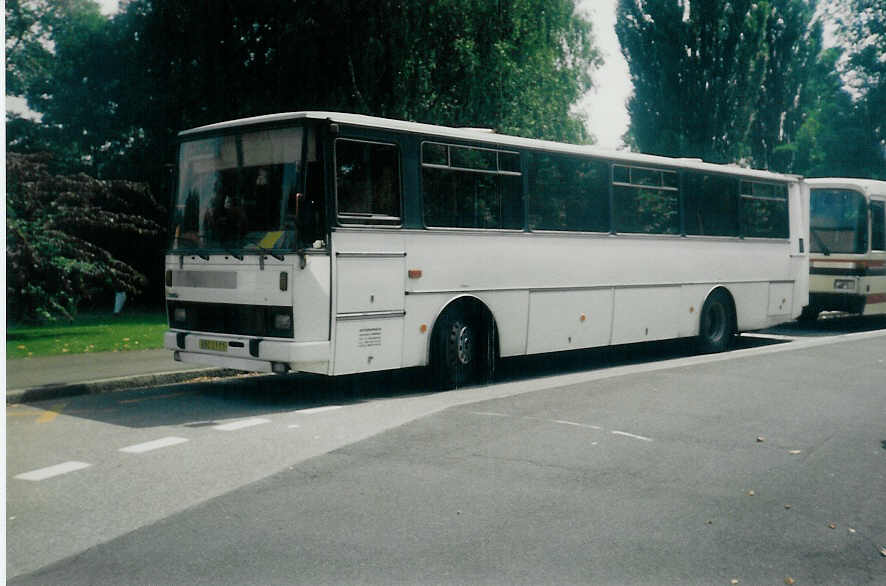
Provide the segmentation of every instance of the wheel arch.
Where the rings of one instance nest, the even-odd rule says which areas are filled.
[[[442,305],[434,317],[430,332],[430,336],[426,351],[427,364],[431,364],[434,354],[434,342],[437,338],[437,329],[442,317],[449,311],[463,311],[470,315],[479,317],[484,320],[484,325],[492,327],[495,355],[492,359],[497,360],[500,356],[499,330],[494,312],[484,301],[473,295],[463,294],[452,298]]]
[[[734,296],[731,291],[726,285],[719,284],[711,287],[707,292],[701,306],[697,328],[699,335],[701,331],[702,324],[700,319],[703,311],[704,305],[712,296],[718,292],[722,292],[726,297],[729,303],[730,314],[731,318],[731,325],[733,334],[738,334],[738,321],[737,308]]]

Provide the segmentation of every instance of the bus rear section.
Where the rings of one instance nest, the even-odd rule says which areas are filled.
[[[810,281],[809,304],[804,310],[800,318],[811,321],[824,311],[836,311],[866,315],[886,314],[886,235],[884,231],[886,220],[886,182],[845,178],[821,178],[807,180],[810,187]]]

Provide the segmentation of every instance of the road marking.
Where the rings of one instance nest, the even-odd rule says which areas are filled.
[[[190,441],[186,438],[171,436],[168,437],[126,447],[119,449],[120,452],[131,453],[142,453],[179,444]]]
[[[70,461],[64,463],[35,470],[14,476],[17,479],[32,481],[40,481],[60,475],[79,470],[90,466],[92,464],[76,461]]]
[[[616,430],[612,430],[611,433],[613,434],[640,440],[650,442],[654,441],[650,438],[630,433]]]
[[[258,425],[268,423],[271,421],[263,418],[253,418],[251,419],[241,420],[215,426],[211,429],[222,431],[233,431]]]
[[[288,428],[291,429],[295,429],[300,427],[300,425],[298,424],[291,424],[293,425],[288,425]]]
[[[299,414],[314,414],[329,411],[340,409],[343,407],[339,405],[337,406],[327,406],[311,408],[303,409],[294,411],[294,413]]]
[[[49,409],[45,411],[37,418],[36,423],[40,424],[47,423],[54,421],[61,411],[67,404],[67,402],[63,402],[54,405]]]
[[[592,429],[599,430],[603,429],[599,426],[589,424],[585,424],[574,422],[563,420],[551,420],[555,423]]]
[[[760,333],[746,332],[742,332],[739,336],[744,337],[762,339],[771,339],[785,341],[793,341],[802,339],[803,337],[778,334]]]
[[[503,417],[511,417],[511,415],[501,413],[493,412],[471,412],[471,414],[482,416]]]

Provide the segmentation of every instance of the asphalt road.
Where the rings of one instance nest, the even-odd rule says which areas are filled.
[[[426,393],[418,373],[349,378],[333,383],[310,377],[266,377],[73,398],[62,403],[9,407],[7,414],[7,573],[11,584],[340,584],[344,583],[525,584],[732,584],[886,584],[886,434],[886,333],[884,320],[824,320],[809,330],[789,325],[767,335],[742,337],[738,351],[698,357],[683,343],[648,345],[505,362],[499,384],[442,393]]]

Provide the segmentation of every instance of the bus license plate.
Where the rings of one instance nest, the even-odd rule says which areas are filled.
[[[227,342],[214,340],[201,339],[199,345],[200,349],[222,352],[226,352],[228,348]]]

